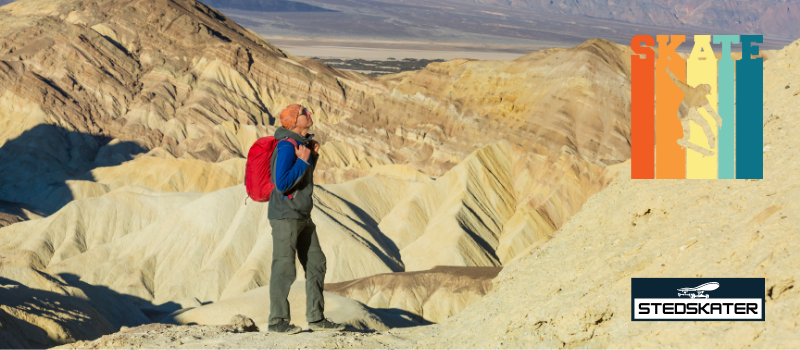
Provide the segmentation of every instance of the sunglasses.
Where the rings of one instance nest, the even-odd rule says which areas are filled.
[[[300,113],[298,114],[298,118],[300,115],[304,115],[309,116],[311,115],[310,111],[306,108],[304,107]]]

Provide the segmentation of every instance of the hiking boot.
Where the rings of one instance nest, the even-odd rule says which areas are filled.
[[[340,331],[345,329],[345,325],[336,323],[326,318],[316,322],[309,322],[309,328],[313,331]]]
[[[276,324],[268,326],[268,331],[271,332],[285,334],[295,334],[300,332],[303,330],[299,327],[291,324],[286,320],[282,320]]]

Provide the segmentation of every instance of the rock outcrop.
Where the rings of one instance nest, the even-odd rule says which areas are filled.
[[[269,286],[264,286],[218,302],[194,308],[185,308],[177,311],[159,320],[160,323],[181,324],[223,325],[228,323],[233,315],[239,314],[249,317],[259,329],[268,330],[270,306]],[[350,330],[365,331],[386,330],[391,328],[415,326],[428,323],[423,321],[404,318],[402,314],[371,308],[354,300],[332,293],[324,292],[325,306],[325,316],[335,322],[345,324]],[[306,318],[306,295],[303,281],[297,281],[292,286],[288,299],[292,306],[290,315],[292,323],[305,328],[309,327]]]
[[[345,282],[326,284],[325,290],[360,302],[372,308],[404,310],[431,322],[440,322],[459,312],[469,305],[477,301],[491,289],[491,281],[500,271],[502,267],[471,267],[437,266],[432,269],[423,271],[380,274]]]

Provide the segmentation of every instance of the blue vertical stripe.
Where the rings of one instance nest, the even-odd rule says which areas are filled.
[[[752,46],[753,43],[763,43],[763,35],[741,35],[742,47],[742,59],[736,62],[736,165],[736,179],[763,179],[763,58],[752,59],[750,55],[759,55],[759,46]]]

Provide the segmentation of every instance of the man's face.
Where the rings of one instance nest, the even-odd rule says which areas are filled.
[[[301,112],[297,119],[296,123],[297,127],[305,128],[313,125],[313,121],[311,117],[311,111],[307,109],[304,109],[305,113]]]

